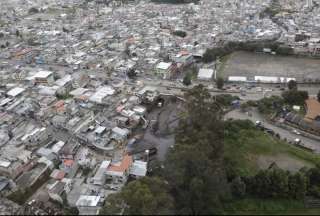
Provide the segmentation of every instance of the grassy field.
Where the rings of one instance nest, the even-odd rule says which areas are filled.
[[[243,200],[238,200],[224,205],[224,210],[225,208],[224,214],[229,215],[319,215],[320,211],[319,209],[308,209],[304,208],[304,205],[302,201],[291,200],[277,199],[241,199]]]
[[[300,162],[303,162],[309,165],[313,166],[320,165],[320,157],[312,153],[286,143],[270,136],[262,132],[255,129],[248,129],[244,130],[239,130],[238,133],[230,136],[226,135],[225,138],[225,156],[228,160],[232,164],[236,174],[242,176],[250,176],[256,174],[260,168],[258,162],[259,157],[265,155],[267,156],[284,155]]]
[[[240,129],[244,127],[231,124],[232,127],[226,128],[225,143],[225,156],[229,164],[227,167],[233,169],[234,175],[247,176],[251,176],[256,174],[261,167],[259,167],[259,158],[263,157],[276,158],[281,158],[281,161],[288,160],[289,165],[294,165],[297,161],[301,166],[301,162],[313,166],[320,165],[320,157],[312,153],[288,144],[270,136],[261,131],[257,130],[253,125],[248,124],[246,129]],[[270,199],[248,198],[245,199],[236,199],[232,201],[224,203],[224,210],[223,214],[230,215],[234,214],[239,215],[320,215],[320,209],[305,209],[303,201],[282,199]]]

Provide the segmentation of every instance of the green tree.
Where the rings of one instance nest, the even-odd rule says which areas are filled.
[[[282,93],[282,97],[283,97],[285,102],[291,105],[298,105],[303,106],[305,102],[305,100],[307,100],[309,96],[307,91],[303,91],[291,90],[290,91],[286,91]]]
[[[31,7],[28,12],[30,14],[40,13],[39,12],[39,10],[37,8],[33,7]]]
[[[172,34],[183,38],[187,36],[187,33],[183,31],[179,30],[175,30],[177,31],[173,31]]]
[[[290,80],[287,84],[289,90],[297,90],[298,89],[297,82],[294,80]]]
[[[129,69],[129,71],[127,73],[128,78],[132,79],[136,78],[137,74],[137,73],[134,68],[133,68]]]
[[[272,97],[264,98],[258,101],[258,108],[259,112],[266,114],[267,114],[274,111],[279,110],[284,105],[284,101],[281,97],[277,96],[270,96]]]
[[[270,183],[269,188],[271,190],[269,190],[271,197],[286,197],[288,192],[288,172],[287,174],[284,170],[277,168],[267,171],[269,172]]]
[[[239,198],[243,198],[246,194],[246,184],[242,181],[241,177],[236,177],[236,178],[232,180],[231,185],[232,194],[237,197]]]
[[[312,185],[308,190],[308,194],[318,198],[320,198],[320,186],[314,185]]]
[[[276,168],[269,170],[265,170],[259,171],[259,173],[255,176],[254,177],[252,183],[254,184],[251,186],[253,194],[263,198],[269,198],[269,197],[273,198],[286,197],[289,189],[288,186],[288,174],[284,171],[278,168]]]
[[[218,77],[216,81],[217,87],[218,89],[222,89],[224,85],[224,79],[222,77]]]
[[[186,109],[185,118],[181,119],[176,134],[176,142],[174,148],[169,150],[165,164],[165,176],[168,181],[175,199],[176,207],[179,214],[211,214],[217,212],[221,200],[228,191],[225,172],[223,165],[223,125],[221,112],[221,108],[214,100],[207,90],[202,85],[198,85],[185,94],[186,103],[184,108]]]
[[[233,96],[229,94],[220,94],[215,96],[214,97],[215,101],[220,104],[220,105],[224,107],[228,107],[231,106],[232,102],[236,100],[239,100],[239,97],[237,96]]]
[[[191,78],[190,74],[186,74],[183,79],[183,84],[187,86],[191,85]]]
[[[252,185],[250,185],[252,193],[258,195],[263,198],[266,198],[270,196],[270,189],[271,181],[269,176],[269,172],[265,170],[260,170],[254,177],[251,182]]]
[[[107,198],[103,207],[100,209],[99,214],[102,215],[115,215],[120,214],[122,213],[124,208],[125,208],[125,203],[121,195],[121,193],[116,193],[114,194],[110,194]]]
[[[309,169],[309,172],[308,170],[307,175],[309,180],[309,184],[311,185],[315,185],[319,184],[320,180],[320,168],[317,167]]]
[[[290,55],[294,54],[294,49],[292,47],[284,46],[278,46],[276,50],[275,50],[277,54],[284,55]]]
[[[122,189],[119,193],[112,195],[108,197],[103,208],[100,212],[100,214],[117,214],[121,212],[126,215],[159,215],[168,214],[172,213],[173,205],[173,199],[169,194],[167,190],[167,186],[165,182],[161,179],[157,177],[144,177],[144,178],[131,182]]]
[[[295,174],[289,176],[289,197],[295,199],[302,199],[305,197],[307,186],[307,180],[305,176],[301,173],[299,172]]]

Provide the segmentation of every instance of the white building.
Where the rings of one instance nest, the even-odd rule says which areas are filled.
[[[104,103],[107,97],[114,94],[115,92],[115,91],[112,87],[108,86],[105,86],[100,88],[89,98],[89,102],[90,101],[94,103],[100,104]]]
[[[98,185],[103,185],[105,183],[106,177],[107,168],[108,168],[111,162],[106,160],[107,161],[103,161],[100,166],[95,175],[93,178],[93,184]]]
[[[24,88],[16,87],[12,89],[7,92],[7,95],[10,97],[16,97],[22,94],[25,90]]]
[[[246,82],[247,81],[247,77],[241,76],[229,76],[228,79],[228,81],[233,82]]]
[[[55,85],[59,86],[58,93],[61,94],[65,94],[69,92],[72,88],[72,76],[68,74],[68,75],[65,76],[60,79],[59,79],[55,81]]]
[[[100,200],[100,196],[95,196],[81,195],[76,203],[76,206],[79,207],[96,207],[98,204]]]
[[[256,82],[267,83],[275,83],[279,82],[279,78],[278,77],[264,76],[255,76],[254,79]]]
[[[127,139],[127,138],[130,133],[130,131],[126,128],[122,128],[116,127],[112,129],[112,138],[116,139],[114,140],[122,141],[126,139]]]
[[[168,62],[160,62],[156,67],[156,73],[162,77],[164,79],[170,78],[171,74],[172,64],[171,62],[167,63]]]
[[[201,80],[208,81],[212,79],[214,74],[214,70],[213,69],[209,69],[201,68],[198,73],[198,80]]]
[[[48,137],[48,132],[46,128],[44,127],[40,128],[36,128],[29,133],[26,133],[21,139],[21,141],[28,144],[29,145],[35,145],[39,144],[39,142],[46,140]]]
[[[130,175],[136,178],[138,178],[146,176],[147,170],[147,162],[137,160],[135,161],[134,161],[131,168],[130,169]]]
[[[85,195],[81,195],[76,203],[76,205],[79,211],[79,215],[97,215],[99,214],[99,210],[101,207],[103,199],[99,196],[93,196]]]
[[[285,77],[280,77],[264,76],[255,76],[254,78],[255,82],[266,83],[287,83],[291,80],[296,80],[295,78]]]
[[[32,81],[33,79],[36,84],[40,83],[43,84],[52,84],[54,81],[53,72],[49,71],[40,71],[38,72],[31,77],[30,78]]]

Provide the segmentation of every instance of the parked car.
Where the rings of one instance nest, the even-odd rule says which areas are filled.
[[[256,121],[255,124],[257,126],[261,126],[262,125],[261,121]]]
[[[292,130],[293,133],[297,135],[301,135],[302,134],[298,131],[294,129],[295,130]]]
[[[301,144],[301,140],[298,138],[297,137],[294,141],[294,144]]]
[[[274,134],[275,136],[275,132],[274,131],[270,129],[266,129],[265,131],[269,134],[273,136]]]

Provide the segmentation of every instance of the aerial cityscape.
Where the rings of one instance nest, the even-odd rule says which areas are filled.
[[[0,0],[0,215],[249,215],[320,215],[320,0]]]

